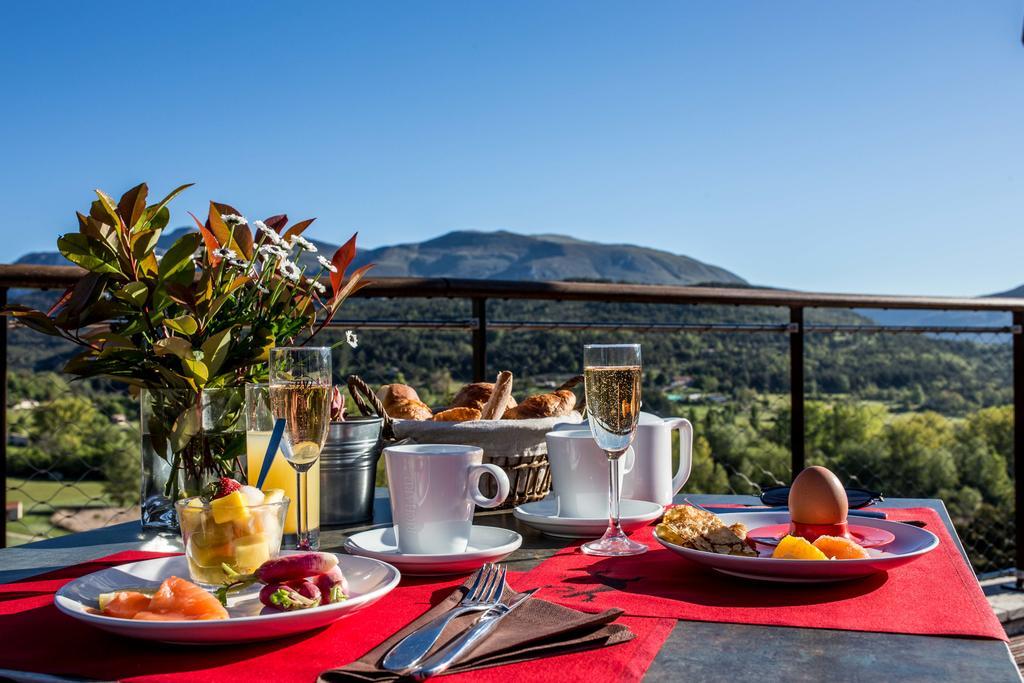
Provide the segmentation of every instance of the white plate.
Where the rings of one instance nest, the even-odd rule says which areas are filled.
[[[544,499],[516,507],[513,512],[515,517],[529,526],[536,528],[548,535],[563,538],[601,538],[608,526],[608,518],[577,518],[559,517],[557,502],[553,495]],[[662,506],[654,502],[626,499],[621,499],[620,504],[620,523],[624,531],[628,533],[648,524],[662,515],[665,510]]]
[[[937,537],[929,531],[910,525],[882,519],[857,518],[857,524],[886,530],[895,535],[895,541],[883,547],[868,549],[871,558],[851,560],[793,560],[771,559],[771,547],[760,546],[766,556],[752,557],[724,555],[681,547],[654,535],[661,545],[686,558],[725,574],[764,581],[796,583],[818,583],[856,579],[897,568],[935,549],[939,542]],[[785,523],[789,521],[789,512],[758,513],[745,512],[718,514],[727,526],[740,521],[749,528]]]
[[[522,542],[522,536],[514,531],[502,528],[475,525],[471,528],[468,551],[457,554],[403,554],[399,552],[393,527],[368,530],[351,536],[346,540],[345,549],[350,553],[374,558],[385,561],[399,568],[404,575],[420,576],[470,573],[486,563],[499,561],[518,549]]]
[[[79,578],[65,585],[55,594],[54,603],[59,610],[74,618],[106,631],[129,637],[182,644],[222,644],[266,640],[292,635],[322,627],[367,607],[388,593],[398,584],[401,575],[395,567],[374,559],[339,555],[339,565],[349,585],[349,600],[304,610],[261,614],[263,607],[257,598],[261,585],[253,586],[228,598],[229,619],[196,621],[140,621],[103,616],[89,611],[98,607],[97,598],[102,593],[143,588],[156,588],[164,579],[174,576],[185,578],[189,576],[184,556],[161,558],[126,564],[96,572]]]

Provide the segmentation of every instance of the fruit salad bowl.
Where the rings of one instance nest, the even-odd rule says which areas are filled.
[[[177,501],[176,508],[188,565],[188,574],[194,582],[208,586],[219,586],[229,581],[234,574],[249,574],[266,561],[280,554],[284,521],[288,510],[289,500],[281,490],[260,491],[254,487],[242,486],[208,501],[198,497]]]

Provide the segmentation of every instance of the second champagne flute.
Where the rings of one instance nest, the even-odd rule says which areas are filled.
[[[309,504],[306,485],[307,473],[317,461],[327,438],[330,421],[330,404],[332,375],[330,349],[326,347],[279,347],[270,350],[270,390],[271,406],[275,419],[285,419],[286,423],[281,448],[286,458],[295,470],[297,479],[296,506],[298,529],[298,550],[316,550],[319,546],[319,531],[309,529],[308,510]]]
[[[609,466],[609,526],[602,538],[582,545],[581,550],[587,554],[605,556],[625,556],[645,553],[648,547],[626,537],[620,526],[620,492],[619,459],[628,450],[636,434],[641,402],[641,349],[639,344],[620,344],[616,345],[584,345],[584,372],[586,401],[591,432],[596,443],[607,454]]]

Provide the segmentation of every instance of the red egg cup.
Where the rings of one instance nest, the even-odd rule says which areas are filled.
[[[790,527],[790,535],[799,536],[812,543],[820,536],[833,536],[851,539],[847,521],[836,524],[808,524],[792,521]]]

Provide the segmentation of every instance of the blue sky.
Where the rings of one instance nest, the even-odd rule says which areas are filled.
[[[387,3],[67,2],[6,3],[0,34],[0,150],[0,261],[11,261],[26,251],[52,249],[58,233],[74,229],[73,211],[87,205],[94,186],[118,193],[144,179],[159,193],[188,180],[199,184],[175,203],[175,225],[216,198],[257,217],[285,211],[295,218],[318,216],[311,235],[339,242],[356,229],[364,246],[423,240],[454,229],[506,229],[527,233],[556,232],[604,242],[632,242],[669,250],[729,268],[755,283],[809,290],[980,295],[1024,283],[1024,1],[970,2],[470,2]]]

